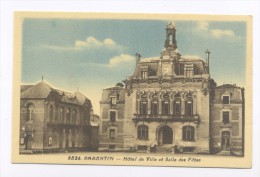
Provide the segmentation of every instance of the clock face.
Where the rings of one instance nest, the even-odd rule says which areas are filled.
[[[163,69],[163,74],[166,75],[170,75],[170,70],[169,66],[164,66]]]

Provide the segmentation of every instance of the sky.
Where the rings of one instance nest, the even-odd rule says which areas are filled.
[[[71,92],[80,91],[90,99],[93,105],[94,113],[99,114],[100,108],[99,102],[101,98],[102,89],[115,85],[133,74],[135,67],[135,55],[138,51],[143,57],[140,59],[159,56],[164,47],[165,35],[165,27],[169,21],[163,20],[121,20],[113,19],[109,20],[93,19],[81,20],[73,19],[32,19],[26,18],[23,23],[22,38],[22,84],[35,84],[41,80],[43,75],[44,80],[56,88]],[[204,59],[206,49],[210,49],[210,67],[211,77],[220,85],[227,83],[234,84],[245,87],[246,38],[246,23],[241,21],[233,22],[229,21],[185,21],[174,21],[177,30],[176,35],[178,49],[182,56],[198,56]]]

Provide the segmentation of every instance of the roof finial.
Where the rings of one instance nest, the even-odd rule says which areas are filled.
[[[79,91],[79,87],[77,87],[77,91]]]
[[[43,83],[44,76],[42,74],[42,81]]]

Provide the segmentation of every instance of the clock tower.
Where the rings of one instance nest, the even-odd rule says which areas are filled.
[[[177,50],[176,33],[176,29],[175,25],[171,22],[166,26],[166,38],[164,47],[165,47],[161,54],[161,71],[162,75],[164,78],[171,77],[175,75],[174,70],[175,66],[175,62],[180,58],[180,55]]]

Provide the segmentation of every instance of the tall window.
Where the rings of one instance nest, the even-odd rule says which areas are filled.
[[[110,122],[115,122],[116,120],[116,111],[110,111]]]
[[[164,115],[168,115],[169,113],[169,101],[163,101],[162,104],[162,114]]]
[[[174,114],[177,115],[181,115],[181,101],[180,100],[176,100],[174,103]]]
[[[118,98],[114,97],[109,98],[111,99],[111,105],[116,105],[117,103],[117,99]]]
[[[142,70],[141,73],[141,77],[142,79],[146,79],[148,76],[148,72],[146,70]]]
[[[153,101],[151,104],[151,114],[153,115],[157,115],[158,113],[158,102],[157,101]]]
[[[112,140],[113,139],[116,137],[115,133],[115,129],[110,129],[109,132],[109,136]]]
[[[50,123],[53,119],[53,116],[54,112],[53,105],[50,105],[49,116]]]
[[[60,113],[60,119],[63,123],[65,119],[65,117],[64,108],[62,107],[61,106]]]
[[[72,120],[73,124],[76,124],[77,116],[77,111],[74,109],[73,108],[72,115]]]
[[[192,115],[193,113],[193,104],[192,100],[189,100],[185,102],[185,114],[188,115]]]
[[[223,111],[222,115],[223,119],[222,119],[224,124],[228,124],[229,122],[229,111]]]
[[[70,123],[71,116],[71,112],[69,108],[68,107],[66,114],[66,123]]]
[[[141,101],[140,106],[140,114],[142,115],[146,115],[147,113],[147,101]]]
[[[230,99],[229,96],[223,96],[223,104],[229,104],[230,103]]]
[[[175,71],[176,75],[184,75],[184,64],[182,63],[180,63],[175,66]]]
[[[27,107],[27,121],[32,121],[33,117],[34,105],[33,104],[29,104]]]
[[[148,126],[144,125],[140,125],[139,124],[138,129],[137,135],[138,139],[148,139]]]
[[[195,133],[194,131],[194,127],[190,126],[184,126],[183,129],[183,140],[186,141],[194,141],[194,137]]]

